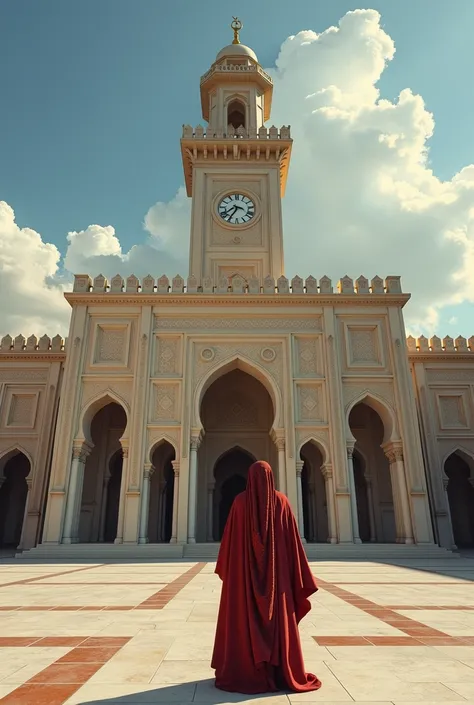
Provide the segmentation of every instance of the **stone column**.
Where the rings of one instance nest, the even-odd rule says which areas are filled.
[[[27,519],[28,511],[31,495],[31,489],[33,481],[32,478],[26,478],[27,488],[27,495],[26,497],[24,511],[22,527],[19,545],[18,544],[17,550],[22,550],[23,548],[25,529],[26,531],[26,523]],[[2,483],[0,480],[0,488]]]
[[[296,465],[297,496],[298,518],[298,523],[299,533],[302,541],[305,542],[304,520],[303,503],[302,480],[302,473],[304,465],[304,461],[300,460],[296,460]]]
[[[62,537],[62,543],[69,544],[77,542],[77,529],[79,521],[80,508],[82,497],[84,467],[88,453],[83,444],[73,448],[69,482],[67,494],[66,509]]]
[[[213,542],[214,539],[213,534],[213,508],[214,496],[215,482],[210,482],[208,485],[207,508],[207,542]]]
[[[359,532],[359,527],[357,507],[357,502],[355,482],[353,460],[354,443],[350,442],[347,442],[348,479],[350,498],[351,514],[352,524],[353,542],[357,544],[361,543]]]
[[[455,542],[453,526],[451,513],[451,509],[448,496],[447,491],[449,480],[445,475],[443,478],[443,485],[445,493],[445,499],[449,521],[450,530],[451,538],[451,546],[452,550],[457,550],[457,546]],[[472,484],[471,478],[470,480],[471,484]]]
[[[140,521],[139,537],[138,544],[144,544],[148,543],[149,504],[150,500],[150,480],[153,473],[154,469],[151,463],[146,463],[144,467],[143,486],[142,484],[141,498]]]
[[[317,537],[317,520],[315,508],[316,501],[315,498],[315,487],[314,482],[308,482],[309,502],[309,528],[308,530],[309,536],[306,537],[308,541],[316,541]]]
[[[329,531],[328,542],[332,544],[338,543],[337,525],[336,516],[336,506],[334,490],[332,465],[330,463],[326,463],[320,468],[325,481],[326,498],[328,517],[328,529]]]
[[[172,529],[172,534],[170,542],[176,544],[177,542],[178,513],[179,489],[179,466],[180,468],[179,460],[173,460],[172,464],[174,475],[173,498],[173,506]]]
[[[159,501],[160,509],[160,517],[159,522],[160,532],[159,541],[164,543],[165,534],[166,512],[166,489],[167,483],[164,477],[164,472],[162,469],[161,481],[160,479],[159,489],[160,503]]]
[[[365,477],[367,488],[367,497],[369,513],[370,538],[370,542],[376,542],[376,537],[375,514],[374,509],[373,490],[372,479],[370,475],[365,475]]]
[[[278,451],[278,490],[286,495],[286,466],[285,443],[285,438],[280,435],[275,436],[274,441]]]
[[[200,435],[192,435],[190,441],[189,474],[189,494],[188,517],[188,543],[196,543],[196,522],[197,500],[197,485],[198,463],[198,450],[200,443]]]
[[[128,463],[129,451],[128,446],[122,448],[123,456],[119,504],[119,508],[116,538],[114,542],[116,544],[123,544],[124,517],[125,511],[126,490],[128,483]]]
[[[106,515],[108,492],[108,486],[111,476],[110,472],[107,468],[104,474],[103,483],[103,487],[101,503],[100,525],[99,528],[99,542],[103,542],[105,538]]]
[[[406,479],[402,447],[400,443],[390,443],[383,448],[386,456],[389,461],[395,509],[395,515],[397,522],[397,535],[400,543],[409,544],[414,544],[413,530]]]

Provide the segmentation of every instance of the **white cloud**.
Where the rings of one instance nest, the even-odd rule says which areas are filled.
[[[471,273],[474,269],[474,165],[465,166],[451,181],[443,182],[431,171],[428,159],[428,145],[434,129],[434,117],[426,110],[423,100],[406,88],[394,103],[380,97],[377,83],[388,62],[394,58],[395,44],[381,27],[379,13],[373,10],[357,10],[346,14],[337,26],[318,34],[307,29],[285,40],[274,67],[269,70],[274,80],[272,124],[291,124],[294,146],[284,207],[287,277],[328,274],[335,282],[342,276],[401,274],[404,289],[414,294],[406,313],[411,331],[430,333],[436,328],[441,307],[474,299]],[[181,187],[170,203],[156,203],[143,219],[149,239],[124,253],[112,226],[92,225],[82,232],[70,232],[64,263],[67,271],[129,275],[187,273],[190,201]],[[54,246],[43,243],[37,233],[24,229],[21,251],[30,250],[20,262],[11,223],[0,237],[10,242],[10,261],[0,253],[1,267],[11,267],[13,291],[20,292],[28,282],[29,295],[17,295],[3,313],[7,328],[24,315],[29,300],[36,320],[51,331],[51,310],[57,311],[59,322],[64,311],[59,289],[51,289],[51,279],[57,280],[58,252]]]
[[[40,235],[30,228],[21,228],[16,224],[13,210],[5,201],[0,201],[0,304],[1,336],[9,332],[12,336],[22,333],[26,336],[33,334],[41,335],[47,332],[51,335],[66,332],[71,309],[63,297],[63,282],[58,273],[60,254],[57,248],[52,244],[43,242]]]

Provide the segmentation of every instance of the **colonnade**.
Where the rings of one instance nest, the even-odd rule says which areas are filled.
[[[401,442],[391,442],[382,447],[389,462],[396,528],[396,542],[410,544],[414,542],[414,536]],[[92,447],[86,441],[73,448],[62,539],[63,544],[79,542],[79,523],[82,486],[86,461]],[[196,525],[198,478],[198,452],[202,439],[202,432],[194,433],[190,436],[189,453],[189,468],[187,509],[187,543],[196,543]],[[326,460],[320,468],[324,479],[328,524],[328,543],[338,543],[337,501],[332,464]],[[353,543],[361,543],[357,505],[356,486],[354,471],[354,442],[348,440],[346,450],[348,487],[350,503],[350,515]],[[150,486],[154,469],[152,463],[145,463],[140,498],[138,543],[143,544],[149,542],[148,531],[150,504]],[[116,537],[114,543],[119,544],[123,542],[124,517],[128,469],[128,446],[125,441],[122,445],[123,463]],[[178,543],[178,527],[179,497],[182,490],[180,483],[180,461],[176,458],[172,463],[174,478],[172,510],[172,527],[170,543]],[[302,477],[304,461],[300,459],[296,461],[296,514],[301,539],[306,542],[304,518]],[[287,470],[286,463],[285,440],[279,435],[274,439],[278,450],[277,486],[285,491]],[[213,539],[213,494],[216,484],[211,482],[207,485],[206,538],[210,543]],[[366,475],[370,526],[370,541],[376,540],[371,478]],[[102,513],[100,537],[103,541],[104,534],[104,505],[107,496],[105,490],[102,495]],[[314,498],[314,486],[309,485],[310,500]],[[158,509],[160,517],[164,517],[164,506]],[[164,492],[160,492],[161,502],[165,501]],[[104,483],[108,480],[105,474]]]

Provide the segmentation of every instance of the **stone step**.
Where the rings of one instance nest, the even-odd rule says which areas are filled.
[[[214,561],[218,557],[219,543],[188,544],[184,545],[170,544],[117,544],[93,544],[80,544],[40,545],[35,548],[16,554],[17,559],[28,560],[128,560],[201,560]],[[370,544],[322,544],[305,544],[306,554],[310,560],[382,560],[431,559],[448,559],[459,558],[458,554],[433,544],[425,545]]]

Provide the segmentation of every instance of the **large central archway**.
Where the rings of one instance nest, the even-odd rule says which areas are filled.
[[[196,537],[198,541],[220,540],[226,519],[235,496],[245,488],[248,467],[256,459],[266,460],[276,469],[276,450],[270,434],[274,417],[274,406],[268,391],[259,380],[241,369],[233,369],[216,379],[208,388],[203,397],[200,412],[205,434],[199,450],[198,467],[198,503]]]

